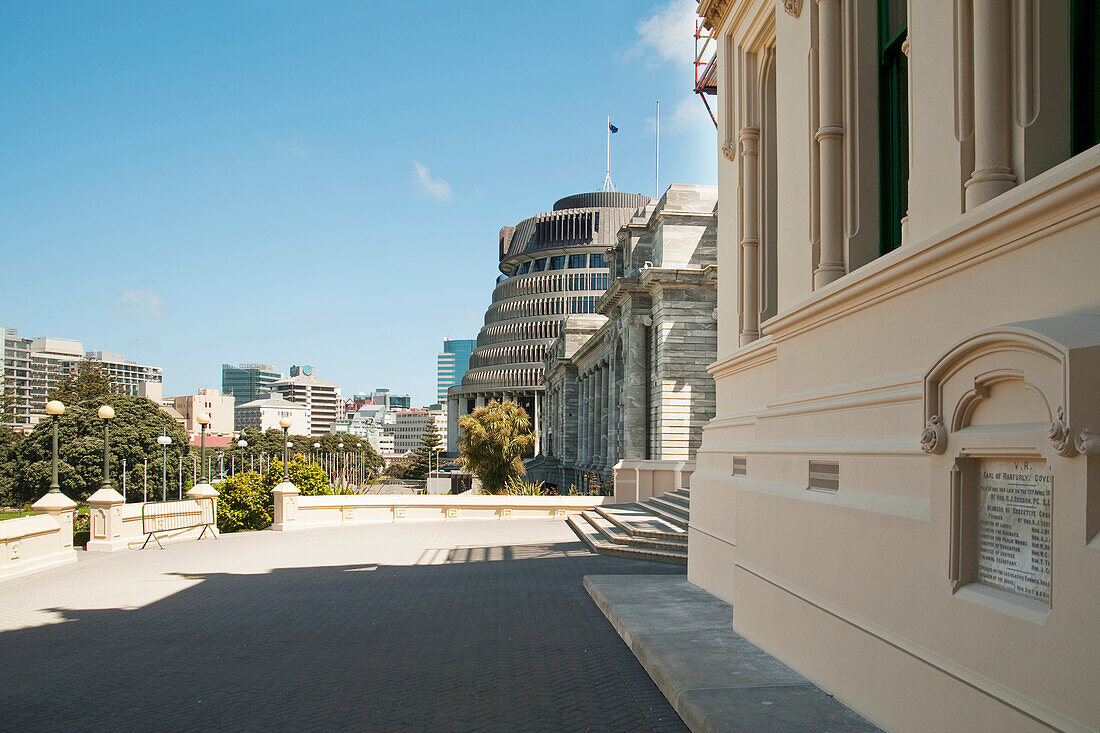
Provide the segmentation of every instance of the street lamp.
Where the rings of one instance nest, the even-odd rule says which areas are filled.
[[[209,470],[205,460],[205,430],[211,419],[209,413],[200,413],[195,420],[200,424],[200,468],[203,472],[203,484],[209,484]]]
[[[57,400],[51,400],[46,405],[46,413],[51,416],[52,430],[52,459],[51,482],[49,493],[60,493],[60,489],[58,479],[58,423],[59,417],[65,412],[65,407],[63,403]]]
[[[241,449],[242,457],[242,465],[244,465],[244,459],[245,455],[244,450],[248,445],[247,441],[243,439],[239,439],[237,443],[238,448]],[[234,476],[235,474],[235,466],[234,468]]]
[[[161,445],[163,450],[162,471],[162,501],[166,501],[167,471],[166,456],[167,448],[172,442],[172,437],[165,435],[157,437],[157,443]]]
[[[284,435],[284,454],[283,458],[284,470],[284,483],[289,481],[288,467],[289,455],[289,448],[291,444],[287,441],[288,435],[288,431],[291,424],[291,419],[288,417],[281,417],[279,423]]]
[[[101,488],[111,488],[109,477],[109,421],[115,417],[115,413],[113,409],[110,405],[103,405],[98,408],[97,414],[99,418],[103,420],[104,430],[104,449],[103,460],[102,481]]]

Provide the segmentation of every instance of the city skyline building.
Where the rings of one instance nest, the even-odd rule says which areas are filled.
[[[650,202],[648,195],[617,192],[592,192],[572,195],[558,200],[549,212],[540,213],[501,229],[498,237],[499,275],[468,369],[460,383],[448,390],[448,454],[457,455],[458,420],[491,400],[514,400],[528,412],[536,436],[535,455],[539,452],[544,361],[547,347],[559,335],[563,319],[570,314],[595,314],[597,301],[609,284],[606,251],[616,244],[619,228]]]
[[[423,433],[430,421],[434,422],[442,440],[440,445],[445,449],[447,442],[447,413],[444,409],[418,408],[419,409],[400,410],[394,413],[394,422],[384,426],[384,432],[394,437],[394,453],[401,454],[416,451],[420,446]]]
[[[184,428],[191,434],[199,434],[201,427],[197,420],[198,416],[204,413],[211,417],[206,430],[207,434],[232,435],[235,429],[235,402],[232,395],[223,395],[219,390],[211,388],[199,388],[195,394],[165,398],[163,402],[170,405],[184,420]]]
[[[234,423],[238,431],[248,428],[253,428],[262,432],[273,429],[281,430],[280,422],[281,418],[289,418],[291,422],[288,432],[299,435],[310,434],[309,408],[305,405],[287,400],[277,395],[262,398],[234,408]]]
[[[221,391],[223,395],[233,395],[236,407],[270,395],[270,384],[282,378],[282,374],[276,370],[274,366],[269,364],[249,363],[241,364],[236,367],[230,364],[222,363]]]
[[[45,405],[48,393],[60,379],[72,372],[80,362],[86,359],[99,362],[118,393],[148,398],[160,404],[163,373],[159,367],[140,364],[127,360],[123,354],[98,350],[85,351],[81,341],[51,337],[28,338],[19,336],[17,328],[3,327],[0,331],[3,337],[2,350],[0,354],[0,387],[15,394],[13,414],[3,416],[2,420],[16,429],[28,430],[45,417]]]
[[[437,355],[437,402],[445,405],[447,401],[447,393],[449,388],[460,383],[468,368],[473,351],[477,345],[476,339],[450,339],[444,338],[442,352]]]
[[[388,410],[412,409],[411,397],[408,393],[402,394],[397,394],[392,392],[387,388],[377,388],[369,393],[367,398],[376,405],[383,405]]]
[[[318,378],[311,369],[303,374],[304,370],[291,367],[292,376],[272,382],[270,386],[272,395],[306,406],[310,435],[330,435],[333,423],[343,415],[344,405],[338,385]]]

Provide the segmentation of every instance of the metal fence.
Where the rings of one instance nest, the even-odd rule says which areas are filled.
[[[142,533],[147,535],[141,549],[145,548],[151,539],[156,541],[159,547],[164,548],[157,535],[182,531],[201,527],[202,531],[197,539],[201,539],[209,531],[216,538],[215,526],[216,518],[213,498],[199,498],[179,501],[157,502],[148,502],[142,505]]]

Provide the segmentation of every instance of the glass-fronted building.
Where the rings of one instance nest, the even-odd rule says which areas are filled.
[[[442,353],[437,355],[437,399],[442,405],[447,403],[447,390],[452,386],[459,384],[469,367],[470,358],[477,345],[476,339],[444,339]]]
[[[240,406],[270,396],[271,391],[270,385],[283,377],[273,366],[266,364],[242,364],[237,367],[229,364],[222,364],[222,395],[234,395],[235,405]]]

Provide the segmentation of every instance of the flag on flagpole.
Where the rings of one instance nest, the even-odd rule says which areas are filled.
[[[618,128],[609,122],[608,125],[610,133],[614,134],[618,132]]]

